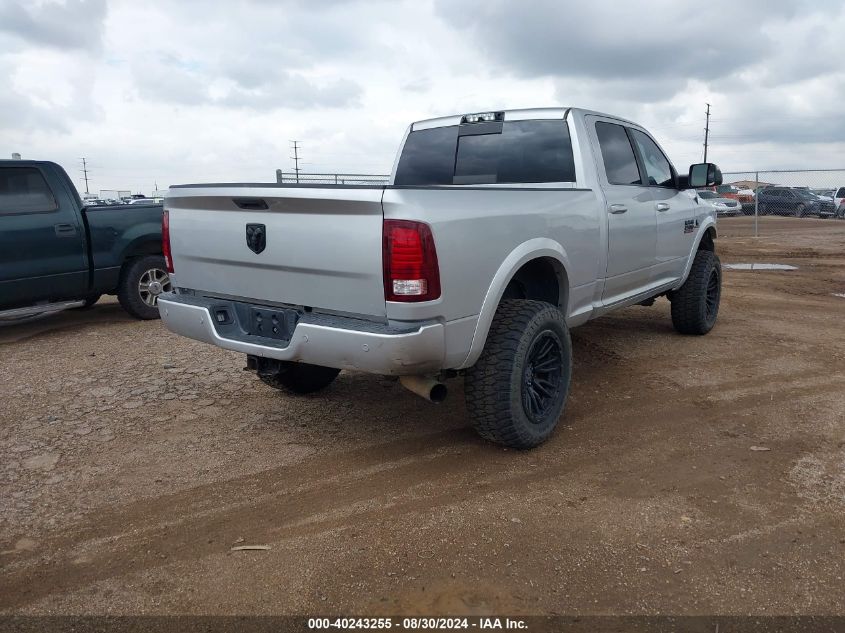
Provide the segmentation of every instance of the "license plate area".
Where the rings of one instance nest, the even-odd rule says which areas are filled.
[[[273,309],[250,307],[249,312],[249,335],[283,341],[289,341],[299,319],[298,311],[285,309]]]

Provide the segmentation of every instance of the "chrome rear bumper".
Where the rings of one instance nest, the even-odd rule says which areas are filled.
[[[445,345],[443,324],[427,323],[410,332],[390,333],[333,327],[300,321],[296,326],[288,344],[279,341],[267,342],[257,337],[228,338],[220,335],[214,325],[209,307],[201,304],[201,299],[193,297],[188,300],[170,292],[159,296],[158,304],[162,320],[168,329],[178,334],[236,352],[285,361],[303,362],[322,366],[357,370],[386,375],[412,375],[438,372],[443,366]]]

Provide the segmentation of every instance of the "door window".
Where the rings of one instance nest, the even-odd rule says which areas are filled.
[[[57,205],[52,193],[42,174],[38,169],[29,167],[10,167],[8,168],[0,168],[0,214],[4,215],[49,212],[57,209]]]
[[[675,187],[675,181],[671,165],[668,160],[653,140],[641,131],[635,129],[631,129],[632,134],[644,163],[648,180],[648,184],[654,186],[671,187]]]
[[[633,148],[623,126],[604,122],[597,122],[595,127],[606,173],[608,183],[622,185],[638,185],[642,183]]]

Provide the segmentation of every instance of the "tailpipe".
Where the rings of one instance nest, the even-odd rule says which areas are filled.
[[[444,401],[448,393],[446,385],[433,378],[428,376],[410,375],[400,376],[400,383],[408,390],[433,403],[440,403]]]

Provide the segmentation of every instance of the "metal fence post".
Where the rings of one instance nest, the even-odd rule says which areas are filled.
[[[759,172],[755,172],[754,209],[754,214],[755,218],[754,222],[755,234],[755,238],[759,237],[758,236],[758,201],[759,195],[758,193],[760,189]]]

